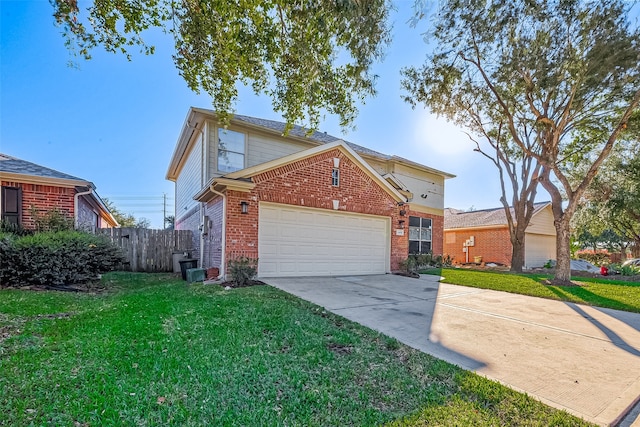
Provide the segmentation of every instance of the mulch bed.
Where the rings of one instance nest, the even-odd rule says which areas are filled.
[[[406,277],[415,278],[419,278],[420,276],[418,273],[414,272],[399,271],[397,272],[393,272],[392,274]]]
[[[263,282],[258,280],[252,280],[247,283],[242,285],[238,285],[237,283],[229,281],[223,282],[219,284],[224,288],[228,287],[231,288],[239,288],[255,286],[266,285],[267,284]]]

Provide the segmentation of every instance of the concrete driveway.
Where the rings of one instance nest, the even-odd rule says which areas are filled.
[[[527,393],[550,405],[601,425],[610,425],[618,422],[640,397],[640,314],[592,307],[488,290],[438,283],[438,277],[424,275],[419,280],[393,275],[370,276],[262,279],[267,283],[323,307],[332,312],[393,337],[410,346]],[[627,425],[640,425],[640,419],[634,422],[627,417],[623,423]]]

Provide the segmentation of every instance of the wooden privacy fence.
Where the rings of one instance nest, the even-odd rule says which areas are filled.
[[[130,271],[151,272],[173,272],[173,253],[193,250],[192,230],[159,230],[135,228],[113,228],[98,230],[98,234],[104,235],[108,237],[123,250],[126,262],[122,269]]]

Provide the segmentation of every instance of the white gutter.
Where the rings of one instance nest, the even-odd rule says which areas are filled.
[[[222,193],[215,190],[214,185],[211,185],[209,188],[212,193],[217,195],[221,197],[223,201],[222,211],[222,225],[221,246],[222,244],[221,253],[221,261],[219,279],[224,279],[226,276],[226,219],[226,214],[227,200],[226,195]]]
[[[77,230],[78,229],[78,225],[79,203],[79,197],[93,193],[93,189],[89,185],[89,189],[88,191],[76,193],[74,196],[74,226]]]

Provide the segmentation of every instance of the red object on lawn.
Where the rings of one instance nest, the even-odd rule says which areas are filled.
[[[600,271],[601,275],[606,276],[608,275],[608,268],[605,266],[601,266]]]

